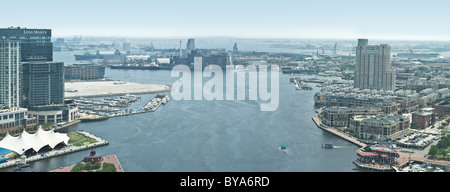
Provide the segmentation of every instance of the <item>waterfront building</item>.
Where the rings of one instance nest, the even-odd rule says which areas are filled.
[[[411,112],[417,110],[419,99],[420,98],[419,94],[414,91],[408,90],[400,90],[396,91],[386,90],[380,90],[360,89],[351,87],[331,86],[323,87],[320,92],[315,93],[314,97],[315,105],[328,107],[333,106],[353,107],[360,106],[377,107],[381,107],[384,113],[388,114],[391,113],[395,113],[399,111],[404,112]]]
[[[414,112],[412,114],[412,119],[411,128],[421,129],[425,129],[435,124],[435,118],[434,109],[432,108],[425,108],[420,111]]]
[[[101,155],[97,155],[95,150],[91,150],[90,154],[83,159],[83,162],[90,162],[92,163],[101,162],[103,159]]]
[[[8,39],[6,40],[0,40],[0,105],[10,108],[15,107],[20,107],[22,104],[22,86],[21,88],[22,80],[22,74],[21,51],[20,44],[19,40],[15,39]]]
[[[358,39],[358,43],[356,49],[356,66],[354,84],[355,88],[367,89],[386,90],[395,90],[395,71],[391,70],[390,56],[391,50],[390,45],[386,44],[374,45],[368,45],[368,39]]]
[[[328,126],[343,127],[347,127],[349,124],[350,118],[356,115],[375,115],[383,113],[382,109],[379,107],[341,107],[334,106],[330,107],[326,107],[322,109],[323,118],[322,119],[322,123],[323,123]]]
[[[382,109],[383,113],[388,114],[395,113],[398,111],[400,104],[390,100],[386,100],[381,98],[364,98],[356,96],[340,96],[336,95],[334,96],[330,96],[326,97],[326,107],[336,106],[345,107],[358,107],[362,106],[371,107],[379,107]]]
[[[410,127],[410,123],[409,119],[401,115],[397,114],[382,114],[370,117],[359,116],[355,116],[350,119],[350,126],[358,135],[360,139],[372,140],[385,141],[390,139],[399,134],[406,132]]]
[[[71,101],[65,104],[56,104],[37,106],[33,106],[29,107],[28,112],[29,115],[36,118],[37,122],[41,124],[46,122],[50,122],[55,124],[64,122],[68,123],[74,121],[78,119],[78,106]]]
[[[30,128],[36,124],[37,122],[35,117],[31,117],[28,113],[28,109],[24,108],[9,108],[11,109],[6,109],[0,110],[0,133],[3,133],[11,131],[15,131],[17,128],[22,127],[26,129]]]
[[[400,156],[400,153],[393,148],[392,145],[388,146],[378,145],[371,145],[373,146],[368,146],[361,148],[356,151],[357,155],[357,159],[354,162],[358,167],[371,169],[376,170],[388,171],[393,169],[391,166],[397,163],[397,158],[401,157]]]
[[[75,64],[63,67],[65,68],[64,73],[64,79],[67,80],[94,80],[103,79],[104,77],[105,72],[105,68],[106,67],[97,65],[90,63],[84,64],[86,63],[78,63],[80,64]]]
[[[156,63],[156,66],[157,64],[160,68],[161,69],[171,69],[172,65],[171,67],[171,58],[157,58],[155,59]]]
[[[55,104],[64,104],[64,62],[40,61],[31,61],[29,62],[23,62],[23,82],[24,104],[25,107],[46,105]]]
[[[31,29],[16,27],[18,28],[9,27],[11,28],[0,28],[0,40],[11,39],[16,39],[20,41],[20,57],[22,62],[33,61],[53,61],[53,44],[51,41],[51,29]]]

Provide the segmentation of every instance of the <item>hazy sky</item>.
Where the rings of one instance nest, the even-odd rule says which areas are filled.
[[[277,38],[325,38],[334,39],[341,38],[352,39],[361,38],[384,39],[450,40],[450,1],[446,0],[373,0],[369,1],[363,0],[312,0],[308,1],[292,0],[251,0],[160,0],[156,1],[128,0],[24,0],[20,1],[2,1],[0,15],[0,27],[16,26],[31,28],[51,28],[54,37],[79,35],[88,36],[130,36],[153,37],[185,37],[224,36],[250,38],[272,37]]]

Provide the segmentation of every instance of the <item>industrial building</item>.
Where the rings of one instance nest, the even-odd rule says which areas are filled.
[[[78,64],[68,65],[70,66],[65,66],[65,70],[64,72],[65,76],[65,80],[94,80],[103,79],[105,74],[105,67],[89,63],[76,63]]]

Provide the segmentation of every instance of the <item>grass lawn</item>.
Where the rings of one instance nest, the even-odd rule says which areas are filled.
[[[94,139],[89,138],[81,134],[76,132],[66,134],[68,135],[70,139],[68,143],[77,146],[87,145],[90,144],[98,142]]]

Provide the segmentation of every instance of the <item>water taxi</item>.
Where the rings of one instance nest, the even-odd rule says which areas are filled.
[[[333,148],[334,147],[332,143],[324,143],[323,145],[322,143],[322,148]]]

